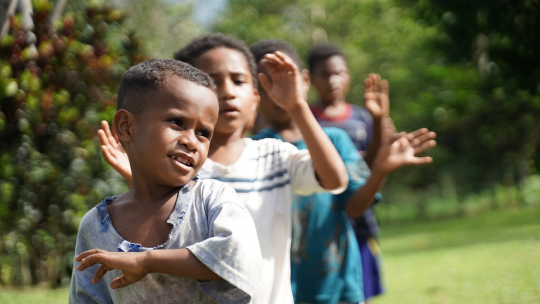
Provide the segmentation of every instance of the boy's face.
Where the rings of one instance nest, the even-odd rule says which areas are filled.
[[[258,90],[253,87],[253,79],[248,64],[247,60],[241,52],[228,48],[220,47],[208,51],[197,58],[194,62],[194,66],[211,76],[216,84],[219,103],[219,116],[216,125],[216,132],[228,134],[244,129],[246,125],[255,114],[258,106],[259,98]]]
[[[124,119],[115,117],[115,124],[120,140],[124,142],[131,166],[135,182],[139,179],[149,180],[151,184],[161,186],[180,186],[186,184],[193,178],[203,165],[207,157],[210,142],[218,116],[218,104],[216,95],[212,90],[185,79],[174,76],[168,78],[165,88],[148,92],[146,96],[140,96],[151,102],[138,114],[129,116],[125,110],[122,115],[118,111],[117,116],[126,116],[132,121],[123,123]]]
[[[350,78],[348,69],[345,60],[342,56],[334,55],[323,61],[318,62],[315,66],[313,71],[311,71],[311,82],[317,91],[322,102],[326,104],[329,104],[337,100],[344,100],[348,92],[350,84]]]

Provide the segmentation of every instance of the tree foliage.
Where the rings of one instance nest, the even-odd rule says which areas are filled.
[[[2,284],[25,285],[47,281],[53,284],[67,284],[71,273],[76,232],[82,216],[105,196],[122,193],[126,187],[119,178],[101,162],[99,142],[96,135],[101,119],[111,120],[115,112],[115,93],[121,77],[130,66],[144,59],[139,50],[140,40],[121,25],[125,18],[125,12],[95,5],[83,11],[66,15],[50,26],[49,17],[53,4],[45,0],[34,0],[33,28],[24,25],[21,14],[11,18],[9,34],[0,39],[0,230],[2,237],[0,241],[0,278]]]

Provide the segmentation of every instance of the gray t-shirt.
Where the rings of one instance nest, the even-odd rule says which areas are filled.
[[[186,248],[210,269],[224,279],[220,281],[206,281],[158,273],[149,274],[141,280],[125,287],[113,290],[109,287],[112,280],[122,275],[120,270],[110,271],[95,285],[91,281],[99,265],[92,266],[83,271],[75,270],[80,262],[75,262],[72,279],[69,303],[250,303],[254,288],[258,281],[262,259],[255,226],[252,217],[246,208],[238,202],[235,191],[230,187],[218,181],[212,180],[197,180],[193,187],[186,186],[179,191],[176,205],[167,222],[173,225],[167,241],[163,244],[152,248],[146,248],[123,239],[113,227],[106,207],[114,198],[108,198],[87,213],[81,221],[77,239],[76,254],[92,249],[100,249],[109,251],[132,252],[151,250]]]

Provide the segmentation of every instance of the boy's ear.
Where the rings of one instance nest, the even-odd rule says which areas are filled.
[[[134,117],[131,113],[124,109],[119,109],[114,117],[112,126],[117,135],[120,142],[128,143],[132,141],[133,125]]]

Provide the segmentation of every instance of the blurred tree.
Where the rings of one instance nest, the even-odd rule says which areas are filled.
[[[138,38],[121,24],[125,18],[125,12],[93,4],[84,10],[65,15],[51,26],[48,21],[54,3],[45,0],[33,0],[33,30],[24,29],[21,15],[10,17],[10,33],[0,39],[0,231],[0,283],[7,285],[27,285],[45,281],[54,284],[67,284],[71,273],[76,232],[82,216],[105,196],[122,193],[126,188],[121,178],[101,161],[99,141],[96,136],[100,120],[112,118],[115,112],[115,92],[121,76],[129,67],[145,58],[140,54]]]
[[[362,105],[363,78],[370,72],[377,72],[390,81],[391,91],[392,115],[400,129],[411,131],[420,127],[427,127],[438,132],[439,147],[432,153],[436,160],[434,165],[397,172],[399,184],[409,187],[428,187],[435,182],[444,184],[449,175],[453,177],[461,194],[503,181],[513,183],[514,175],[525,176],[535,170],[532,161],[538,156],[540,96],[539,41],[536,37],[539,27],[538,3],[534,1],[460,1],[426,0],[405,2],[388,0],[384,1],[326,0],[304,1],[265,1],[231,0],[229,11],[214,30],[232,34],[250,44],[260,39],[279,38],[290,41],[303,55],[312,44],[329,41],[341,45],[346,53],[352,77],[351,91],[348,97],[349,102]]]

